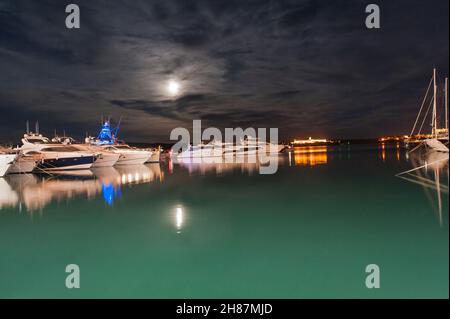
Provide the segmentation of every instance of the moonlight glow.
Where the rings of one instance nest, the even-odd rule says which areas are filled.
[[[167,84],[167,91],[169,95],[174,96],[179,94],[180,89],[180,85],[177,81],[173,80],[170,80]]]

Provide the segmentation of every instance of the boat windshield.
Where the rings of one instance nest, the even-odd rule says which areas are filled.
[[[57,146],[55,147],[49,147],[42,149],[42,151],[55,152],[77,152],[80,150],[75,147],[71,146]]]
[[[26,138],[27,142],[35,144],[48,144],[50,141],[48,139],[44,138]]]

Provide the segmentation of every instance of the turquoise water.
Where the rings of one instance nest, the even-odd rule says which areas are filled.
[[[439,165],[419,170],[420,176],[409,181],[395,176],[399,172],[421,165],[425,159],[408,157],[405,150],[395,145],[360,145],[296,150],[294,154],[280,154],[278,172],[273,175],[259,175],[257,166],[248,164],[174,164],[166,160],[160,164],[83,172],[77,172],[78,176],[55,176],[45,177],[32,175],[12,176],[0,180],[0,297],[53,297],[64,298],[87,297],[190,298],[388,298],[448,297],[449,268],[448,205],[448,161],[440,161]],[[367,264],[378,264],[380,271],[380,289],[368,289],[365,285]],[[67,289],[65,266],[76,263],[80,268],[80,289]],[[423,178],[431,179],[433,183],[423,182]]]

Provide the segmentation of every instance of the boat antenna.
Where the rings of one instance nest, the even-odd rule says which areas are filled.
[[[432,122],[432,134],[436,139],[437,135],[437,117],[436,113],[437,109],[437,93],[436,74],[436,68],[434,68],[433,71],[433,85],[434,89],[433,102]]]
[[[448,134],[448,77],[446,77],[445,80],[445,128],[447,131]]]
[[[29,134],[30,133],[29,126],[29,122],[27,119],[26,124],[26,133]]]
[[[121,116],[117,125],[114,131],[114,135],[113,133],[114,136],[113,136],[115,140],[117,138],[118,130],[119,130],[122,119],[122,116]]]
[[[36,134],[39,134],[39,122],[37,121],[36,120],[35,127]]]

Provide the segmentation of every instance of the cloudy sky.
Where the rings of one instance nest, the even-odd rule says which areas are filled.
[[[120,137],[128,141],[167,142],[174,127],[191,127],[193,119],[202,119],[204,126],[229,127],[278,127],[282,138],[321,136],[346,138],[373,137],[385,134],[406,134],[411,128],[434,66],[438,67],[440,79],[448,74],[449,48],[449,0],[362,1],[358,0],[269,0],[265,1],[243,0],[138,0],[128,1],[76,0],[70,1],[0,0],[0,143],[17,141],[25,128],[25,120],[39,121],[41,130],[49,135],[64,130],[72,136],[83,137],[86,132],[96,135],[102,115],[111,116],[116,122],[122,115],[123,121]],[[381,30],[365,29],[365,5],[376,2],[381,7]],[[78,4],[81,11],[81,28],[68,30],[65,26],[65,6],[70,3]],[[174,95],[167,91],[169,80],[180,84],[180,91]]]

